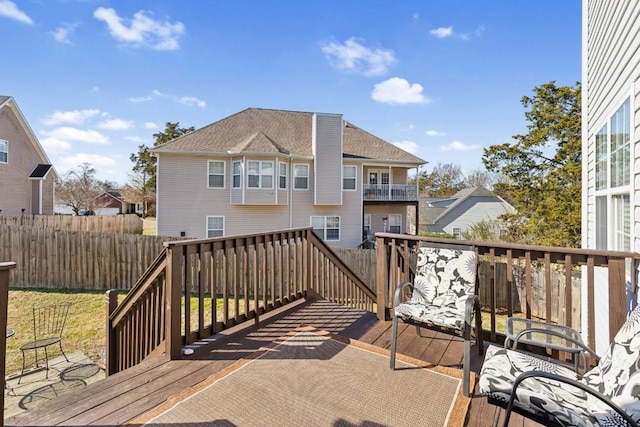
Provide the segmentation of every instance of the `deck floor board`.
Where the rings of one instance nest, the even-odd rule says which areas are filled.
[[[375,314],[338,305],[322,300],[310,301],[298,300],[272,313],[260,317],[260,323],[249,322],[245,325],[239,325],[192,345],[195,353],[180,360],[168,361],[157,359],[146,361],[139,365],[90,385],[28,412],[5,420],[5,426],[99,425],[104,426],[118,426],[127,424],[184,390],[197,384],[220,371],[235,361],[247,356],[301,326],[310,326],[388,349],[391,343],[391,321],[378,322]],[[421,337],[417,337],[414,326],[399,324],[398,352],[435,364],[460,367],[462,363],[463,343],[459,337],[425,329],[421,330]],[[493,417],[495,407],[487,403],[485,398],[478,395],[477,386],[470,405],[466,423],[466,427],[484,427]],[[471,350],[473,371],[478,372],[483,361],[473,341]],[[538,425],[514,414],[509,427],[530,427]]]

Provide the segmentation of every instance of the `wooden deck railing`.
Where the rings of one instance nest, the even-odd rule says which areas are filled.
[[[396,284],[414,279],[415,250],[421,242],[456,243],[475,246],[481,261],[479,275],[480,295],[484,310],[490,318],[490,322],[483,323],[483,331],[487,339],[493,342],[501,342],[504,338],[503,331],[497,330],[498,316],[512,316],[517,310],[519,315],[528,318],[534,317],[572,327],[579,330],[584,323],[578,316],[587,316],[586,329],[581,331],[587,338],[589,347],[596,349],[596,321],[595,298],[597,269],[606,269],[606,282],[596,284],[604,287],[609,299],[609,333],[604,342],[610,342],[626,319],[627,289],[635,293],[640,254],[631,252],[604,251],[459,240],[381,233],[376,235],[377,255],[377,288],[378,300],[377,311],[379,320],[387,318],[390,311]],[[536,276],[541,277],[541,287],[534,286]],[[581,301],[586,298],[586,310],[582,310]],[[586,296],[573,294],[586,289]],[[542,310],[533,310],[541,300]],[[505,303],[497,305],[498,294]]]
[[[7,330],[8,295],[10,270],[16,267],[16,262],[0,262],[0,330]],[[6,341],[6,334],[0,334],[0,355],[0,369],[1,387],[2,391],[0,399],[0,427],[4,426],[4,405],[5,383]]]
[[[119,305],[115,291],[108,292],[107,329],[107,373],[111,374],[135,365],[150,355],[162,353],[172,359],[180,358],[182,347],[247,320],[259,321],[260,315],[302,297],[319,296],[342,304],[373,311],[376,296],[309,227],[275,232],[210,239],[165,242],[165,249]]]

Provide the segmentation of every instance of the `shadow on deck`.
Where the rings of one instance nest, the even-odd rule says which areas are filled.
[[[347,307],[321,300],[311,301],[300,300],[282,308],[268,316],[262,316],[259,324],[239,325],[216,335],[188,346],[194,350],[193,354],[174,361],[150,360],[100,381],[19,416],[7,418],[4,424],[8,426],[35,426],[70,425],[115,426],[126,425],[180,392],[201,382],[238,360],[249,355],[300,326],[309,326],[352,338],[384,348],[389,348],[391,341],[391,322],[379,322],[373,313]],[[461,368],[462,364],[463,344],[462,340],[446,334],[424,331],[421,337],[417,337],[414,328],[401,325],[397,352],[437,365]],[[489,425],[495,413],[494,406],[488,405],[486,399],[475,393],[472,399],[465,426],[476,427]],[[483,361],[473,345],[471,370],[478,372]],[[514,414],[509,426],[538,426]]]

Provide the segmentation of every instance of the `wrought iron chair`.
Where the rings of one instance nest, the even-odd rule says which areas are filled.
[[[428,247],[420,247],[418,251],[414,283],[402,283],[397,286],[394,297],[393,312],[391,354],[390,369],[395,369],[398,328],[399,321],[415,326],[419,337],[421,328],[428,328],[462,336],[464,339],[463,374],[463,394],[468,397],[470,384],[470,357],[471,323],[475,313],[476,325],[475,335],[479,353],[483,354],[482,329],[479,299],[477,293],[477,279],[478,259],[474,246],[434,244],[430,243]],[[411,291],[411,298],[405,301],[402,300],[402,293],[407,286]]]
[[[45,355],[45,359],[46,379],[48,375],[49,368],[47,347],[58,344],[61,352],[67,361],[69,361],[62,348],[62,335],[71,303],[64,303],[37,307],[33,307],[33,340],[19,347],[22,353],[22,368],[18,382],[19,385],[25,370],[25,352],[35,350],[35,364],[38,369],[38,349],[44,349]]]
[[[508,425],[511,413],[515,412],[547,426],[597,426],[601,425],[636,426],[640,423],[640,396],[638,390],[640,386],[640,305],[633,310],[596,366],[582,375],[567,367],[518,351],[490,345],[480,372],[479,385],[481,394],[488,397],[490,403],[506,409],[504,427]],[[594,353],[585,346],[585,351],[597,357]]]

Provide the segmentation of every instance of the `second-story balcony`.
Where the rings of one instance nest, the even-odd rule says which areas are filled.
[[[413,202],[418,200],[418,190],[416,185],[392,184],[363,184],[363,200],[368,201],[400,201]]]

